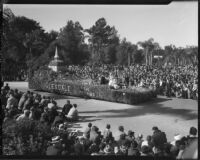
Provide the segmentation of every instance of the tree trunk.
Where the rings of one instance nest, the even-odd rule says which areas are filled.
[[[152,58],[153,55],[151,51],[150,58],[150,64],[152,67],[153,56]]]
[[[197,58],[195,54],[194,56],[194,61],[195,65],[197,61]]]
[[[130,52],[128,52],[128,66],[130,66]]]
[[[175,55],[175,65],[177,65],[177,57]]]
[[[146,63],[146,67],[148,64],[148,55],[147,57],[148,53],[147,55],[148,49],[147,47],[145,50],[146,54],[145,52]]]

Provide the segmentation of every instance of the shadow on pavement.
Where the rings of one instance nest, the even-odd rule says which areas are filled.
[[[89,122],[87,123],[92,122],[99,120],[102,120],[100,118],[96,119],[98,118],[93,118],[97,116],[79,116],[79,121],[77,121],[82,123],[83,122]],[[91,120],[91,118],[92,118],[92,119]]]
[[[194,113],[192,113],[192,110],[188,109],[175,109],[170,107],[166,107],[162,105],[164,104],[159,104],[159,102],[167,101],[172,99],[160,98],[159,98],[146,103],[141,104],[143,105],[139,105],[139,108],[132,108],[116,110],[109,110],[97,111],[99,110],[93,111],[89,111],[79,112],[82,113],[108,113],[104,115],[100,115],[99,117],[108,118],[114,118],[133,117],[140,116],[144,115],[153,114],[161,115],[166,114],[176,116],[178,116],[186,120],[191,120],[196,119],[198,118],[198,114]],[[110,113],[112,114],[107,114]]]

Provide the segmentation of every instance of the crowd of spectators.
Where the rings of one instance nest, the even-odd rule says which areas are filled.
[[[79,79],[91,79],[93,83],[98,84],[107,84],[116,89],[123,88],[145,87],[149,88],[153,88],[157,90],[158,94],[163,95],[170,97],[173,97],[189,99],[198,99],[198,66],[189,65],[185,66],[163,67],[157,68],[159,67],[153,67],[141,65],[132,65],[129,67],[124,66],[104,65],[99,65],[73,66],[74,65],[68,67],[69,74],[73,75]]]
[[[17,68],[13,69],[11,72],[10,70],[6,70],[2,69],[2,80],[5,81],[25,81],[27,78],[27,71],[24,69],[15,69]]]
[[[79,155],[114,155],[143,156],[160,157],[183,158],[188,147],[192,144],[197,141],[197,130],[195,127],[191,127],[188,135],[183,136],[180,134],[174,135],[174,141],[170,142],[167,139],[165,132],[160,130],[158,127],[154,126],[151,132],[145,139],[142,134],[135,135],[134,131],[130,130],[126,132],[124,126],[119,126],[117,136],[113,136],[111,125],[107,124],[104,130],[100,132],[99,128],[91,123],[89,123],[87,129],[86,127],[82,135],[75,131],[70,129],[69,124],[73,124],[73,122],[78,120],[78,112],[76,103],[72,105],[68,99],[67,103],[63,106],[61,111],[57,110],[59,109],[56,102],[53,98],[42,96],[40,94],[28,91],[24,93],[17,90],[18,89],[13,90],[7,85],[1,89],[1,99],[3,111],[3,122],[5,125],[9,121],[20,121],[24,120],[39,121],[44,125],[49,126],[53,130],[58,130],[57,134],[52,137],[51,141],[47,142],[46,148],[43,147],[44,152],[40,154],[51,155]],[[194,148],[191,152],[190,158],[197,158],[197,148]]]

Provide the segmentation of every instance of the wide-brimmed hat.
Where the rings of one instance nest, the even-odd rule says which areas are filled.
[[[142,134],[138,134],[138,136],[139,138],[143,138],[143,135]]]
[[[175,140],[177,141],[182,139],[184,137],[182,135],[178,134],[177,133],[174,137]]]
[[[53,137],[52,138],[51,144],[52,142],[52,144],[56,143],[60,141],[60,136],[55,136]]]
[[[128,131],[128,135],[133,135],[134,133],[134,131],[130,130]]]

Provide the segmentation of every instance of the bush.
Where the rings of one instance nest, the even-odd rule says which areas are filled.
[[[33,154],[40,155],[45,155],[46,150],[48,141],[51,140],[52,134],[50,127],[45,125],[40,122],[31,120],[23,120],[21,121],[16,122],[12,121],[15,123],[9,124],[7,123],[3,125],[2,131],[3,135],[3,143],[2,141],[3,147],[3,155],[29,155]]]

